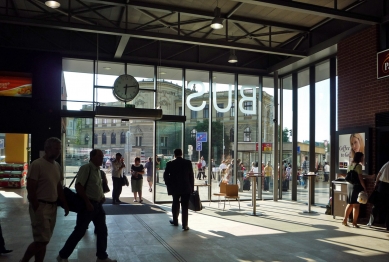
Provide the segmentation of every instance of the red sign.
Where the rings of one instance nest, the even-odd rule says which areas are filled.
[[[262,151],[263,151],[267,152],[272,151],[272,143],[262,143]]]
[[[256,143],[256,151],[258,151],[258,143]]]
[[[383,78],[389,76],[389,49],[387,50],[382,51],[378,53],[377,54],[377,79]]]
[[[17,76],[6,76],[0,75],[0,96],[24,96],[31,97],[32,87],[32,81],[31,77]]]

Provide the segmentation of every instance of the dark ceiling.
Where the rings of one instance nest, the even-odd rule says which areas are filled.
[[[146,0],[142,1],[116,0],[58,0],[61,5],[57,10],[47,7],[44,0],[0,0],[0,47],[7,47],[58,52],[67,57],[154,64],[165,66],[182,67],[237,72],[268,74],[291,63],[334,45],[342,38],[364,27],[386,23],[387,0],[304,0],[300,1],[282,0],[222,0],[218,1],[196,0]],[[221,9],[221,16],[224,20],[224,29],[215,30],[210,27],[216,5]],[[234,49],[239,61],[234,64],[228,63],[229,53]]]

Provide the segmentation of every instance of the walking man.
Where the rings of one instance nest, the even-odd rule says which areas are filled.
[[[115,159],[112,163],[112,177],[113,183],[112,200],[112,204],[118,203],[122,203],[121,202],[119,198],[122,191],[122,178],[123,169],[125,168],[124,159],[123,159],[121,154],[120,153],[116,153]]]
[[[27,186],[29,205],[29,211],[31,222],[34,242],[29,245],[23,257],[20,261],[27,262],[35,255],[35,262],[43,262],[46,254],[46,247],[50,240],[56,223],[57,209],[57,202],[58,196],[64,205],[65,217],[69,214],[69,209],[63,193],[62,183],[64,178],[62,172],[61,166],[55,160],[60,156],[61,150],[61,140],[55,137],[51,137],[45,141],[44,148],[45,153],[44,156],[32,162],[27,175]]]
[[[97,262],[105,261],[106,262],[116,262],[117,260],[108,259],[107,248],[107,240],[108,232],[106,222],[106,215],[102,204],[104,203],[105,199],[102,186],[102,180],[100,174],[100,167],[103,161],[103,152],[98,149],[93,149],[90,153],[90,162],[80,167],[78,172],[75,186],[77,193],[84,202],[87,209],[77,214],[76,226],[63,247],[59,252],[57,259],[60,262],[67,262],[70,255],[71,255],[78,243],[83,237],[91,221],[94,223],[97,236],[96,245],[96,250]]]
[[[194,190],[194,175],[191,161],[182,158],[182,149],[175,149],[174,152],[175,159],[168,162],[165,169],[164,174],[164,178],[166,186],[168,191],[168,195],[172,195],[173,199],[172,208],[172,213],[173,219],[169,221],[173,226],[178,226],[178,218],[180,210],[180,199],[181,197],[182,219],[182,227],[185,231],[189,230],[188,223],[188,208],[190,195]]]

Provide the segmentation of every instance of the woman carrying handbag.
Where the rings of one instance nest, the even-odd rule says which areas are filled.
[[[355,170],[358,174],[357,183],[353,184],[348,183],[347,188],[348,195],[347,200],[348,205],[346,206],[344,218],[341,225],[348,226],[347,222],[348,218],[353,210],[353,227],[358,228],[360,227],[357,224],[359,214],[360,206],[359,202],[357,201],[359,192],[363,191],[367,192],[365,184],[362,175],[362,166],[361,164],[364,160],[364,154],[360,152],[356,152],[353,159],[352,163],[348,166],[348,171]]]

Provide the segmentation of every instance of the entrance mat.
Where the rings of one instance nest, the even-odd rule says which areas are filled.
[[[125,203],[117,204],[111,204],[112,200],[108,202],[108,199],[103,206],[106,213],[106,215],[125,215],[146,214],[150,214],[165,213],[165,211],[158,206],[154,205],[147,201],[147,202],[151,204],[147,204],[145,200],[142,204],[127,201],[132,204]],[[121,198],[122,203],[123,202],[127,202],[125,198]]]
[[[140,204],[139,202],[133,202],[134,198],[132,197],[120,197],[119,200],[123,202],[117,205],[130,204]],[[112,204],[112,198],[106,198],[106,202],[105,200],[104,204]],[[146,204],[153,205],[153,203],[143,198],[143,202],[141,204]],[[137,200],[139,201],[139,197]]]

